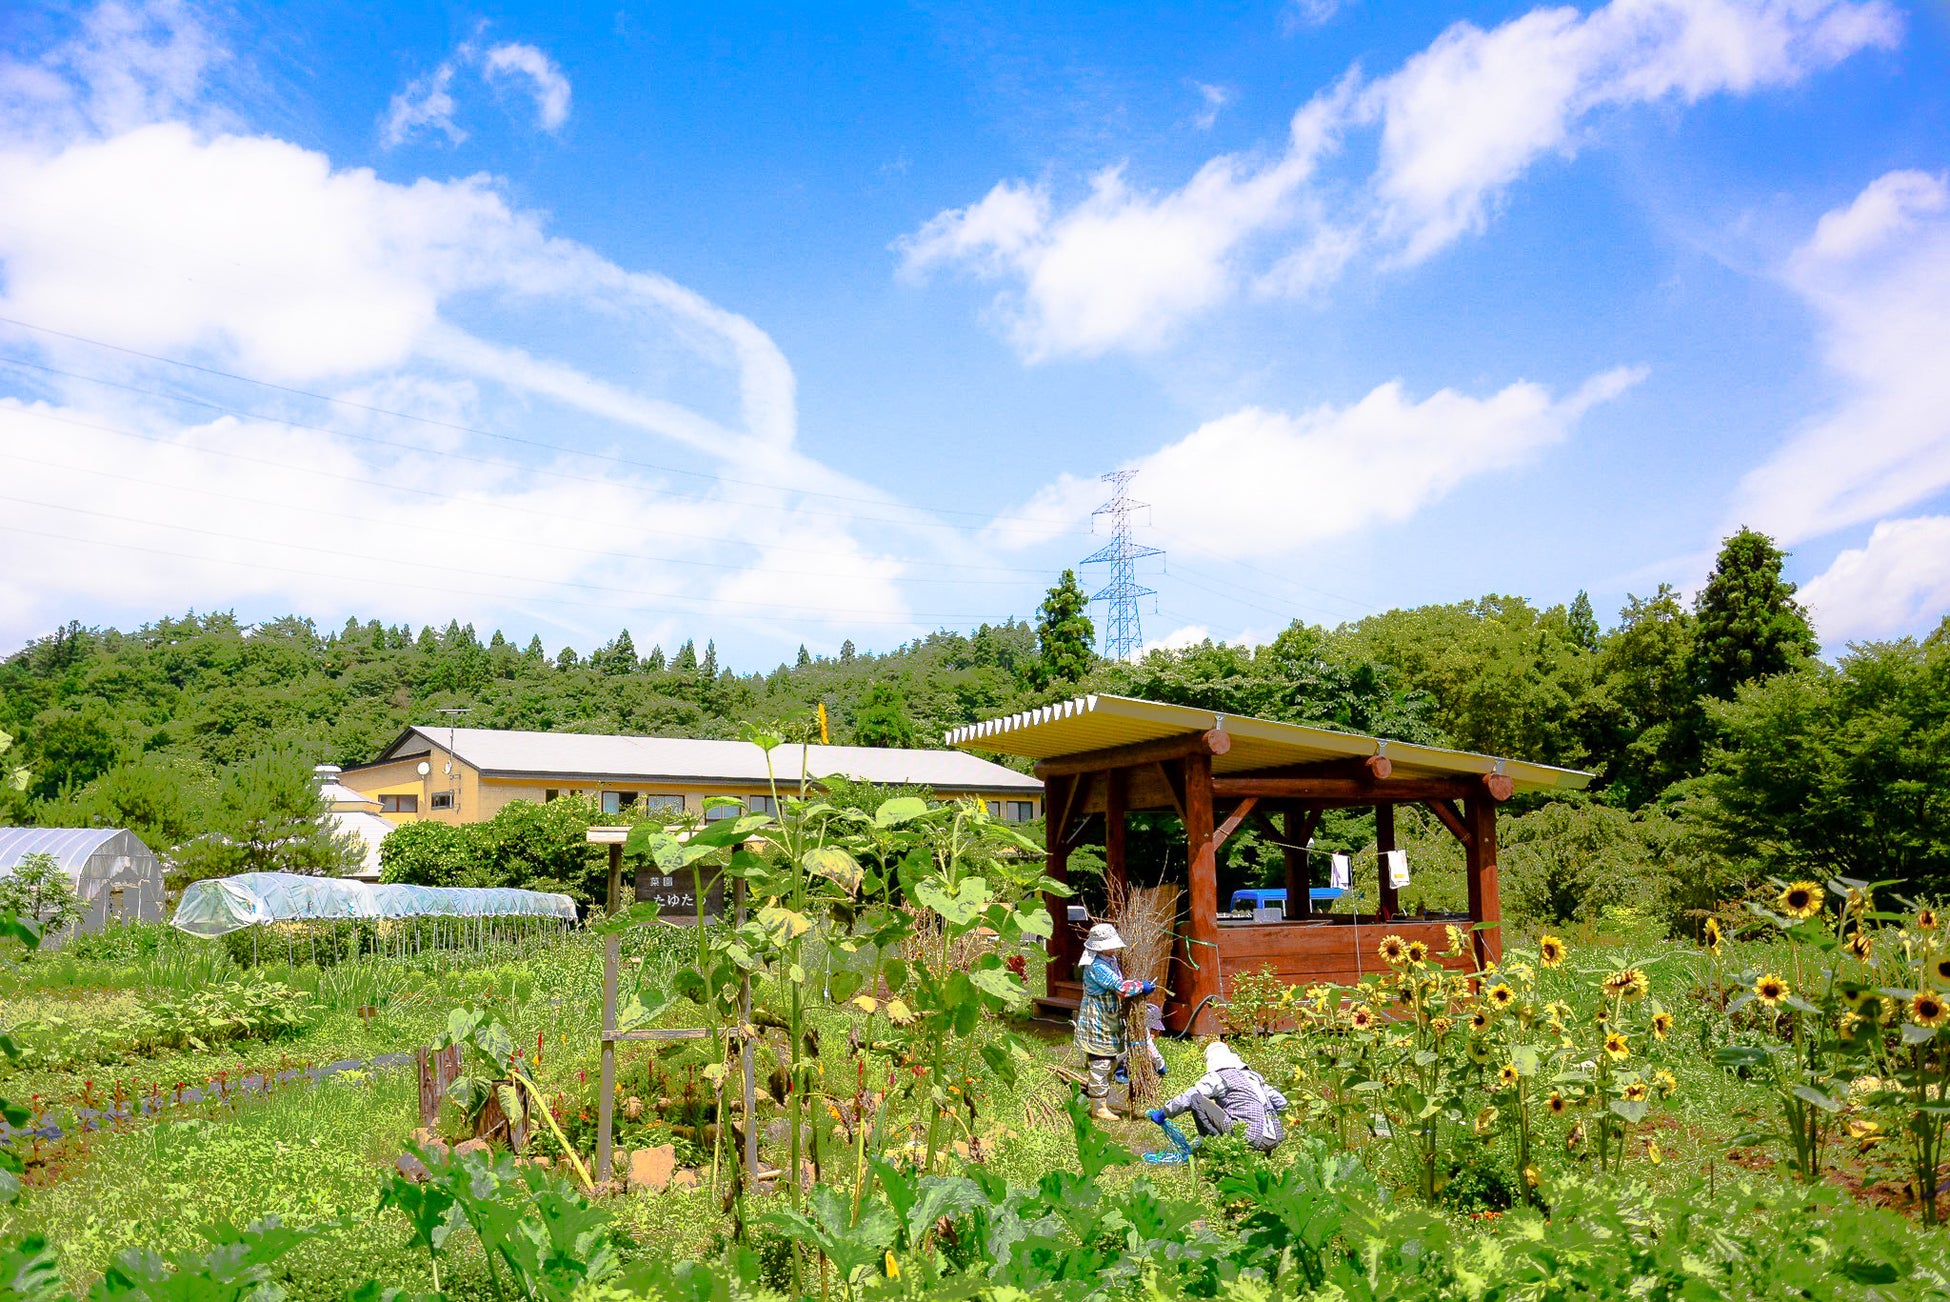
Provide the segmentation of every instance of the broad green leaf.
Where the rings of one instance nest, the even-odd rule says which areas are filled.
[[[849,1001],[860,989],[863,983],[862,973],[847,969],[839,969],[832,972],[828,979],[828,989],[833,1000],[843,1003]]]
[[[826,845],[814,848],[801,857],[801,866],[810,874],[833,881],[849,892],[857,891],[863,876],[863,869],[850,853],[837,846]]]
[[[902,796],[889,799],[877,807],[874,816],[875,825],[883,829],[899,826],[928,814],[929,807],[926,801],[918,797]]]
[[[972,985],[984,992],[1001,999],[1013,1005],[1022,999],[1026,992],[1022,983],[1003,966],[979,968],[969,974]]]
[[[1843,1103],[1814,1088],[1804,1084],[1796,1084],[1790,1088],[1793,1095],[1830,1113],[1837,1113],[1842,1111]]]
[[[1642,1120],[1650,1109],[1648,1103],[1643,1100],[1614,1099],[1609,1104],[1610,1111],[1622,1118],[1628,1123],[1634,1124]]]
[[[757,916],[759,921],[769,934],[774,943],[783,944],[807,933],[812,928],[811,920],[804,914],[775,905],[767,905],[758,911]]]

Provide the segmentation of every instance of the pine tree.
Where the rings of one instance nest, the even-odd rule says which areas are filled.
[[[1695,599],[1696,624],[1691,667],[1694,689],[1703,695],[1731,701],[1741,684],[1786,671],[1817,652],[1818,645],[1803,608],[1793,599],[1796,587],[1781,577],[1786,554],[1768,536],[1743,527],[1724,541],[1713,572]]]
[[[680,647],[672,663],[672,670],[681,673],[694,674],[699,666],[693,640],[687,639]]]
[[[806,668],[813,662],[806,646],[802,643],[799,647],[795,664],[795,668]]]
[[[718,661],[714,640],[709,640],[699,671],[700,678],[708,680],[716,679],[718,671]]]
[[[1567,617],[1570,635],[1573,643],[1583,650],[1594,652],[1598,649],[1601,633],[1588,593],[1581,588],[1570,605]]]
[[[666,668],[666,656],[660,644],[656,644],[644,661],[645,670],[660,672]]]
[[[536,664],[546,659],[546,653],[542,641],[537,633],[531,639],[523,653],[523,661],[530,664]]]
[[[579,656],[573,647],[565,646],[558,654],[556,658],[556,665],[559,670],[567,671],[576,668],[579,663]]]
[[[839,655],[840,664],[851,664],[856,657],[856,647],[850,638],[843,641]]]
[[[1087,613],[1088,601],[1079,584],[1074,570],[1065,569],[1057,583],[1050,588],[1038,613],[1037,634],[1041,657],[1038,676],[1043,684],[1079,681],[1094,663],[1094,627]]]
[[[637,658],[632,638],[628,630],[624,628],[610,644],[597,653],[592,659],[603,674],[618,675],[634,672],[637,667]]]

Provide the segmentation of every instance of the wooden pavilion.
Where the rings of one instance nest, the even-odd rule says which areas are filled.
[[[1386,931],[1445,949],[1447,925],[1491,924],[1475,932],[1475,964],[1500,959],[1496,808],[1518,791],[1582,789],[1592,775],[1544,765],[1110,695],[1091,695],[954,730],[946,739],[950,746],[1032,758],[1045,790],[1049,875],[1067,881],[1067,857],[1095,831],[1101,831],[1108,885],[1125,881],[1126,814],[1151,811],[1175,813],[1185,828],[1188,870],[1186,918],[1172,962],[1164,1019],[1172,1030],[1213,1034],[1229,978],[1268,965],[1288,983],[1353,982],[1376,965],[1374,947]],[[1422,804],[1462,844],[1466,863],[1468,915],[1403,918],[1384,872],[1376,913],[1312,914],[1307,846],[1326,809],[1373,808],[1379,851],[1395,850],[1395,809],[1402,804]],[[1283,850],[1287,904],[1284,918],[1262,922],[1220,915],[1216,877],[1217,850],[1249,819]],[[1080,993],[1075,967],[1087,922],[1059,922],[1051,941],[1045,1007],[1074,1008]],[[1065,901],[1051,898],[1051,916],[1067,920]]]

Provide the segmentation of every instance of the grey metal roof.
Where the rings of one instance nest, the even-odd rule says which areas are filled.
[[[104,828],[75,829],[35,827],[0,828],[0,872],[9,871],[26,855],[36,853],[51,853],[63,870],[76,871],[109,842],[119,837],[127,837],[133,847],[114,847],[117,854],[150,853],[135,835],[122,829]]]
[[[750,784],[763,786],[767,778],[766,755],[752,742],[459,728],[451,730],[454,755],[489,776],[584,778],[607,781]],[[981,791],[1041,793],[1043,783],[1032,777],[959,751],[788,744],[772,751],[772,765],[781,784],[796,782],[802,770],[812,778],[838,776],[884,785],[919,785],[939,791]],[[412,727],[380,757],[420,752],[414,741],[446,747],[450,730],[440,726]]]

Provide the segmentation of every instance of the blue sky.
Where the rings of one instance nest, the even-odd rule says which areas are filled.
[[[1143,616],[1150,640],[1265,639],[1296,617],[1329,624],[1395,606],[1513,591],[1549,604],[1588,588],[1603,616],[1660,583],[1697,584],[1721,535],[1744,521],[1781,538],[1828,647],[1934,627],[1950,594],[1950,8],[1855,0],[1622,0],[1580,8],[1286,2],[1241,7],[821,7],[798,13],[655,6],[125,6],[10,8],[0,19],[0,528],[0,644],[12,646],[70,619],[126,625],[187,608],[475,624],[588,649],[628,626],[639,646],[713,636],[733,666],[1031,613],[1053,576],[1102,543],[1089,529],[1105,471],[1135,468],[1144,540],[1169,552]]]

